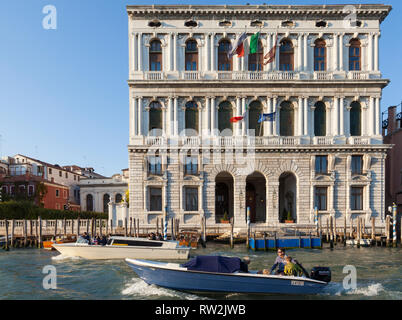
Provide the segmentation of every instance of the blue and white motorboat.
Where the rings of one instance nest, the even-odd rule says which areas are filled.
[[[301,295],[321,293],[330,281],[331,275],[329,268],[314,268],[310,277],[302,277],[258,274],[257,271],[244,272],[240,271],[240,259],[238,258],[204,256],[198,256],[189,262],[182,265],[174,263],[168,263],[143,260],[127,259],[125,260],[138,276],[148,284],[182,291],[197,292],[232,293],[263,294],[278,294]],[[202,262],[203,258],[208,261],[212,261],[212,266],[205,267],[205,263]],[[197,264],[197,259],[201,262]]]

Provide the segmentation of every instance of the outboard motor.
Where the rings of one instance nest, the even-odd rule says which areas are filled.
[[[328,283],[331,281],[331,272],[330,268],[326,267],[314,267],[311,271],[310,278],[315,280],[322,281]]]

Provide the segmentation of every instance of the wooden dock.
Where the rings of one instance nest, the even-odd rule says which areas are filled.
[[[5,242],[5,248],[14,247],[25,247],[29,246],[42,247],[43,241],[58,237],[70,238],[79,236],[86,232],[92,236],[101,235],[116,235],[142,237],[146,237],[152,232],[163,236],[166,228],[168,239],[179,240],[186,234],[193,232],[198,233],[202,246],[208,241],[223,235],[227,238],[226,242],[233,248],[235,244],[241,245],[245,242],[248,248],[259,250],[270,249],[278,247],[309,248],[322,247],[323,243],[328,243],[331,249],[339,243],[346,245],[348,240],[354,240],[353,244],[359,247],[369,240],[371,245],[382,246],[397,246],[397,239],[394,235],[391,221],[392,217],[387,215],[385,227],[377,227],[374,217],[368,226],[362,218],[351,220],[347,224],[345,218],[342,225],[336,224],[334,219],[330,217],[321,217],[316,225],[284,225],[280,227],[270,227],[259,225],[252,225],[247,229],[234,232],[233,220],[229,224],[208,227],[204,218],[199,228],[191,228],[181,227],[179,219],[171,219],[165,223],[164,219],[157,219],[154,226],[141,226],[139,219],[130,218],[121,225],[112,227],[112,222],[105,219],[64,219],[44,220],[40,218],[33,220],[0,220],[0,236],[5,236],[10,240]]]

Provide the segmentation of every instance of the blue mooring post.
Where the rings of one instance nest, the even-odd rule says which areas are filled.
[[[394,202],[392,207],[393,219],[393,247],[395,248],[397,245],[397,234],[396,230],[397,216],[397,207],[395,203]]]

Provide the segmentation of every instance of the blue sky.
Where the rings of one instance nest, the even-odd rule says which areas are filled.
[[[55,164],[66,165],[72,164],[94,167],[97,172],[106,175],[111,175],[128,166],[128,87],[126,82],[128,75],[128,62],[127,17],[125,9],[126,4],[246,4],[259,4],[265,2],[271,4],[316,4],[381,3],[381,0],[351,1],[344,0],[334,1],[229,1],[161,1],[145,2],[114,0],[2,0],[0,6],[0,156],[22,154]],[[390,0],[383,3],[393,5],[393,10],[382,26],[382,36],[380,42],[380,67],[384,77],[391,79],[391,83],[383,92],[382,107],[384,111],[388,106],[399,104],[402,99],[402,84],[400,55],[402,51],[402,5],[399,0]],[[57,30],[46,30],[41,26],[44,15],[41,9],[50,4],[57,8]]]

